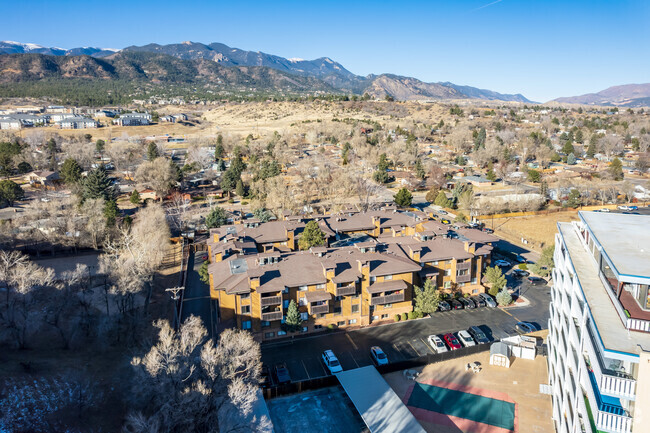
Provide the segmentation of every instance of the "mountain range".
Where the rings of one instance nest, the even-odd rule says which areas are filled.
[[[312,60],[289,59],[269,54],[238,49],[219,43],[206,44],[191,42],[164,45],[154,44],[127,47],[121,50],[105,48],[85,47],[66,49],[9,41],[0,41],[0,53],[14,55],[0,60],[0,82],[22,82],[30,80],[69,78],[137,79],[159,81],[170,83],[182,76],[184,82],[210,81],[218,77],[224,86],[254,83],[257,90],[276,91],[324,92],[366,94],[380,99],[388,95],[398,100],[478,99],[523,102],[532,102],[519,94],[513,95],[449,83],[427,83],[417,79],[389,74],[357,76],[327,56]],[[193,77],[184,73],[191,71],[197,72]],[[148,68],[142,68],[141,62],[147,63]],[[145,58],[134,54],[149,54]],[[45,56],[38,59],[35,55]],[[32,65],[26,69],[25,64]]]
[[[635,107],[650,106],[650,82],[643,84],[630,84],[610,87],[599,92],[570,97],[563,97],[553,100],[560,103],[570,103],[590,105],[612,106]]]

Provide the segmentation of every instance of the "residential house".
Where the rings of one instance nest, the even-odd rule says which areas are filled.
[[[50,187],[54,185],[59,179],[59,173],[52,171],[41,170],[43,171],[34,171],[25,175],[25,180],[32,185],[38,185],[46,187]]]

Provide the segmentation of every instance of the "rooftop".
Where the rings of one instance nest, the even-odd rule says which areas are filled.
[[[612,213],[588,212],[580,212],[579,214],[597,240],[601,245],[614,266],[619,275],[650,278],[650,231],[648,227],[650,220],[647,216],[643,215]]]

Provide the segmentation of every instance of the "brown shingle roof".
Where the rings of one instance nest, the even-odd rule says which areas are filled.
[[[367,291],[372,294],[386,292],[386,291],[401,290],[405,289],[408,287],[405,281],[400,279],[401,280],[391,280],[373,284],[368,287]]]

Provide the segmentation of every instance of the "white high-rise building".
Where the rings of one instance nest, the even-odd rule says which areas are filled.
[[[549,324],[549,382],[552,388],[553,417],[558,433],[591,432],[625,432],[643,433],[650,431],[650,216],[627,214],[592,212],[579,212],[580,221],[558,224],[555,247],[552,295]]]

